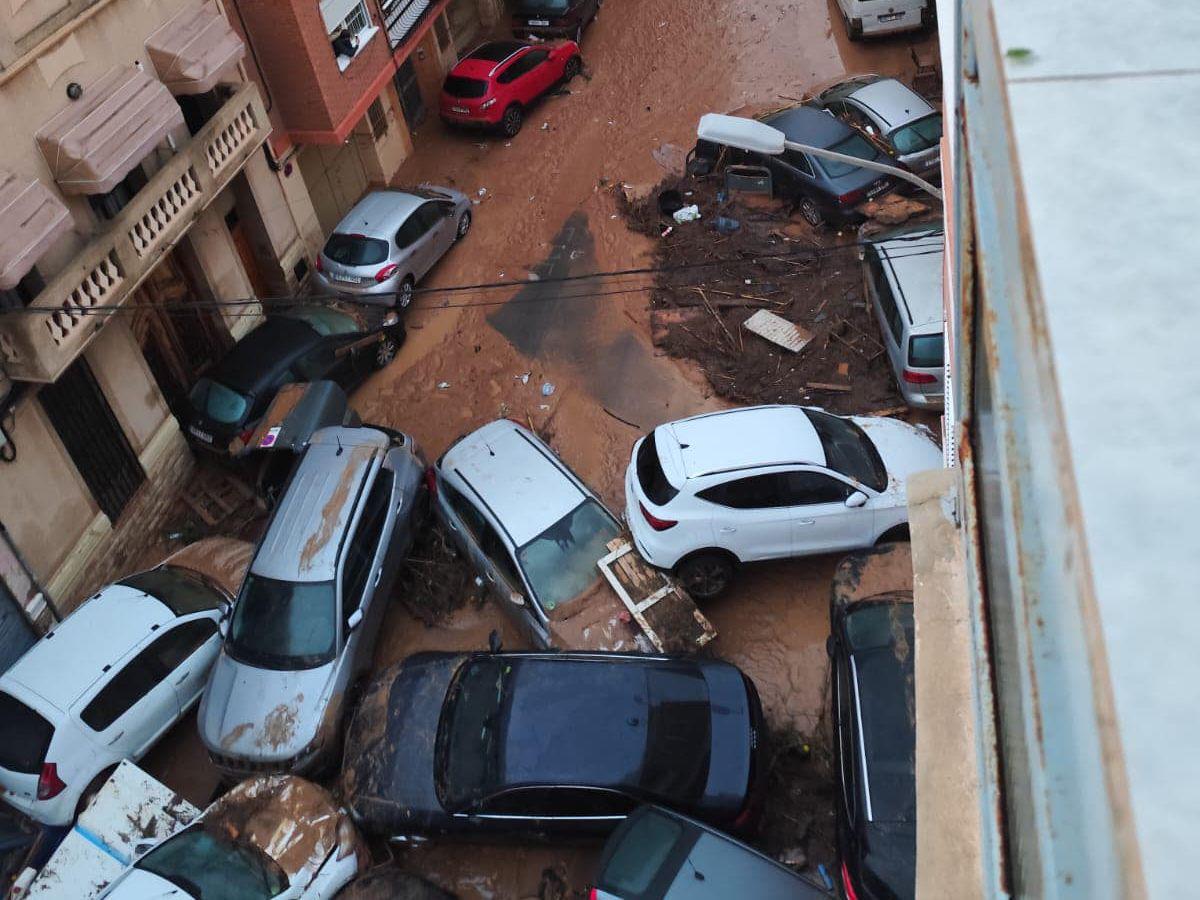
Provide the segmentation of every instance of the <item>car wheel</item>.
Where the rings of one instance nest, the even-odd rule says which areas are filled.
[[[901,542],[908,542],[911,540],[909,527],[906,523],[894,527],[888,530],[881,535],[876,542],[877,545]]]
[[[459,219],[456,234],[456,240],[462,239],[469,232],[472,221],[472,216],[470,210],[463,212]]]
[[[510,137],[514,137],[521,129],[523,122],[523,113],[520,107],[514,104],[507,109],[504,113],[501,124],[502,130],[505,136]]]
[[[395,359],[404,335],[403,329],[399,328],[392,332],[385,334],[377,345],[375,358],[376,368],[383,369]]]
[[[580,55],[573,55],[567,62],[564,69],[564,81],[569,82],[579,75],[582,69],[582,61]]]
[[[397,294],[396,303],[397,307],[402,308],[406,308],[411,304],[414,294],[414,283],[412,277],[408,276],[402,282]]]
[[[732,579],[734,567],[733,563],[729,557],[720,553],[702,552],[686,558],[676,567],[675,574],[687,592],[697,599],[705,600],[715,598],[725,591]]]
[[[802,216],[808,224],[815,228],[819,227],[824,224],[824,218],[817,204],[809,197],[803,197],[800,201],[799,206],[799,210]]]

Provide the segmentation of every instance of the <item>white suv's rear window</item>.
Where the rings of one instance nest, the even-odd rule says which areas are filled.
[[[4,735],[0,743],[0,768],[31,775],[40,773],[48,747],[54,732],[53,726],[37,712],[9,694],[0,691],[0,734]]]

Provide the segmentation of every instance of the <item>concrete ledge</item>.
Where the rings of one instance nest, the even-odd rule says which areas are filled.
[[[953,517],[960,470],[937,470],[910,477],[907,484],[913,562],[916,633],[915,686],[917,717],[916,746],[917,801],[917,897],[953,897],[963,900],[985,897],[982,845],[982,816],[987,814],[979,780],[976,709],[973,691],[971,626],[965,575],[964,536]]]
[[[76,587],[90,566],[93,556],[101,546],[112,534],[112,524],[105,514],[97,513],[95,517],[50,579],[46,584],[46,589],[50,596],[59,600],[60,605],[59,610],[65,617],[78,603],[68,603],[64,606],[64,598],[74,597]]]

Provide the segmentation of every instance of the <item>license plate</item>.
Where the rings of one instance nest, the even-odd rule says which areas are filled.
[[[453,112],[463,114],[469,114],[470,110],[468,108],[460,106],[452,106],[451,108]]]
[[[883,22],[891,22],[901,18],[906,14],[903,12],[897,12],[899,13],[883,14],[878,16],[878,21]]]
[[[550,24],[549,20],[543,19],[530,19],[527,23],[531,26],[535,26],[548,27]]]
[[[363,280],[361,276],[346,274],[338,274],[334,277],[340,281],[355,284],[360,284]]]
[[[207,432],[203,431],[195,426],[189,426],[188,430],[191,435],[205,442],[209,443],[213,443],[213,436]]]
[[[867,190],[867,197],[874,197],[886,190],[888,186],[887,181],[879,181]]]

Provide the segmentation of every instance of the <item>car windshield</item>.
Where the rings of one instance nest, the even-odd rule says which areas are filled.
[[[832,151],[866,160],[874,160],[878,155],[877,151],[861,134],[855,133],[827,148]],[[854,171],[860,167],[843,162],[821,158],[817,158],[817,162],[829,178],[838,178]]]
[[[444,81],[444,90],[449,96],[470,99],[483,97],[487,93],[488,85],[487,81],[449,74]]]
[[[251,574],[247,577],[237,602],[230,627],[227,648],[231,655],[245,663],[272,669],[287,670],[314,668],[333,659],[336,637],[336,598],[334,582],[296,583],[271,579]]]
[[[640,788],[652,796],[662,798],[669,805],[677,803],[690,804],[702,796],[708,780],[712,742],[711,727],[713,713],[706,681],[697,669],[660,666],[647,672],[648,711],[646,744],[640,778]]]
[[[892,145],[899,154],[907,154],[922,151],[934,146],[940,141],[943,129],[942,116],[938,113],[933,113],[925,117],[895,130],[889,137]]]
[[[250,398],[234,390],[208,378],[201,378],[190,391],[189,400],[194,409],[220,424],[236,424],[240,423],[250,407]]]
[[[40,773],[50,742],[54,734],[54,728],[44,717],[8,693],[0,691],[0,733],[4,736],[0,743],[0,768],[15,772],[32,775]]]
[[[387,241],[358,234],[335,233],[330,236],[322,253],[333,262],[348,266],[362,266],[378,264],[386,259],[388,252],[388,245]]]
[[[535,596],[547,611],[580,595],[600,576],[597,561],[608,553],[607,542],[619,536],[619,527],[609,514],[594,500],[588,498],[571,512],[518,550],[517,558]]]
[[[685,831],[682,824],[655,811],[648,811],[639,816],[622,836],[620,842],[613,850],[599,878],[601,888],[607,892],[638,895],[647,890]]]
[[[172,566],[160,567],[122,579],[118,584],[140,591],[159,600],[178,616],[215,609],[220,606],[224,598],[218,591],[193,574]]]
[[[647,498],[656,505],[663,505],[669,502],[678,494],[678,490],[671,484],[662,467],[656,443],[656,431],[651,431],[644,438],[637,452],[636,461],[636,471],[640,485]]]
[[[165,841],[134,863],[134,868],[159,876],[198,900],[268,900],[279,895],[288,888],[288,879],[278,864],[252,845],[231,841],[224,835],[211,832],[200,823],[192,826]]]
[[[534,15],[544,12],[562,12],[567,10],[570,4],[570,0],[517,0],[517,12],[521,14]]]
[[[942,334],[915,336],[910,339],[908,362],[909,366],[916,368],[941,368],[944,364],[944,342]]]
[[[438,792],[447,808],[465,809],[494,791],[499,774],[499,726],[505,686],[512,668],[503,658],[481,657],[469,661],[459,670],[447,693],[439,724],[435,757],[435,773]]]
[[[807,408],[805,412],[817,433],[826,456],[826,466],[876,491],[885,490],[888,480],[887,471],[877,450],[863,430],[850,420]]]
[[[915,820],[915,734],[913,624],[911,604],[881,604],[869,606],[848,618],[848,622],[858,616],[879,619],[874,625],[860,625],[859,632],[871,628],[887,635],[882,646],[855,652],[852,657],[859,706],[870,804],[870,820],[874,822],[910,822]]]

